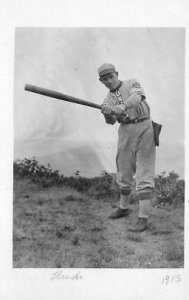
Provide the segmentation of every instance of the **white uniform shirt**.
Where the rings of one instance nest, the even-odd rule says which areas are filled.
[[[144,91],[139,82],[135,79],[131,79],[129,80],[123,81],[121,86],[117,90],[113,92],[109,91],[106,98],[103,103],[103,105],[107,105],[111,107],[115,107],[114,106],[122,103],[126,104],[127,108],[127,112],[128,116],[131,120],[136,118],[145,117],[150,117],[150,109],[145,99],[145,95]],[[141,100],[137,100],[131,97],[133,94],[137,94],[142,95]],[[116,117],[112,115],[112,120],[116,121]],[[112,123],[116,123],[114,122],[109,122]],[[119,120],[120,122],[120,117]]]

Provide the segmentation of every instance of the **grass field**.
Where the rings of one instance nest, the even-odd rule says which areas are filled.
[[[152,207],[148,230],[141,233],[129,233],[128,226],[134,224],[137,218],[138,204],[136,203],[131,204],[132,213],[129,217],[116,220],[111,220],[107,217],[118,205],[115,199],[94,199],[73,189],[66,187],[55,187],[43,188],[27,179],[21,179],[19,180],[14,180],[14,202],[13,207],[14,211],[13,230],[13,267],[18,268],[182,268],[184,265],[184,206],[181,204],[174,208],[169,205],[160,208],[156,207]]]

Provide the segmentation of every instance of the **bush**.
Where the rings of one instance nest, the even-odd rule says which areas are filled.
[[[22,160],[20,160],[14,161],[13,168],[13,173],[15,178],[28,178],[32,180],[33,182],[41,184],[43,187],[47,187],[54,184],[59,184],[65,182],[65,178],[62,174],[61,176],[58,170],[52,170],[49,164],[46,166],[38,163],[38,162],[34,156],[31,160],[26,158]]]
[[[80,192],[84,192],[93,197],[97,199],[102,198],[116,197],[118,195],[119,191],[118,187],[116,183],[115,174],[110,174],[104,171],[100,176],[92,178],[87,178],[80,176],[79,171],[76,171],[75,176],[67,177],[60,174],[58,170],[53,171],[49,164],[46,166],[38,163],[38,162],[34,156],[32,159],[28,159],[20,160],[15,161],[13,166],[14,174],[14,178],[28,178],[44,187],[48,187],[54,185],[61,185],[68,186]]]
[[[176,200],[177,201],[184,202],[184,191],[185,187],[184,184],[184,180],[179,179],[179,175],[172,171],[166,177],[166,172],[161,173],[160,175],[156,176],[155,181],[156,192],[156,196],[159,202],[162,202],[166,204],[174,204],[172,203]]]
[[[92,179],[92,184],[90,189],[89,190],[89,194],[97,199],[104,198],[117,198],[119,195],[119,190],[116,180],[115,174],[110,174],[106,172],[101,172],[103,173],[99,176]]]
[[[28,178],[44,187],[48,187],[54,185],[62,185],[70,187],[80,192],[86,193],[91,196],[97,199],[103,198],[104,199],[117,199],[119,196],[119,190],[118,186],[116,182],[116,175],[111,173],[103,172],[98,176],[93,178],[87,178],[80,176],[79,171],[76,171],[75,176],[67,177],[61,174],[60,174],[58,170],[52,170],[50,165],[44,166],[46,165],[39,164],[35,157],[31,159],[26,159],[14,161],[13,169],[15,178]],[[179,175],[172,171],[168,175],[164,172],[156,176],[155,181],[155,191],[156,197],[159,203],[162,202],[165,204],[173,204],[179,202],[184,202],[184,180],[179,179]],[[134,184],[130,198],[132,203],[136,201],[137,198]]]

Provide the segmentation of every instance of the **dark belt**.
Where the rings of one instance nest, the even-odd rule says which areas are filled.
[[[121,122],[121,124],[134,124],[145,121],[146,120],[150,119],[150,117],[140,117],[142,118],[138,118],[134,119]]]

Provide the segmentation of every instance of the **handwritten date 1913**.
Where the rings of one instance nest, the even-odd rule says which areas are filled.
[[[162,282],[160,282],[164,285],[168,285],[170,283],[181,282],[181,278],[180,274],[175,274],[177,275],[173,275],[171,276],[167,275],[162,278]]]

